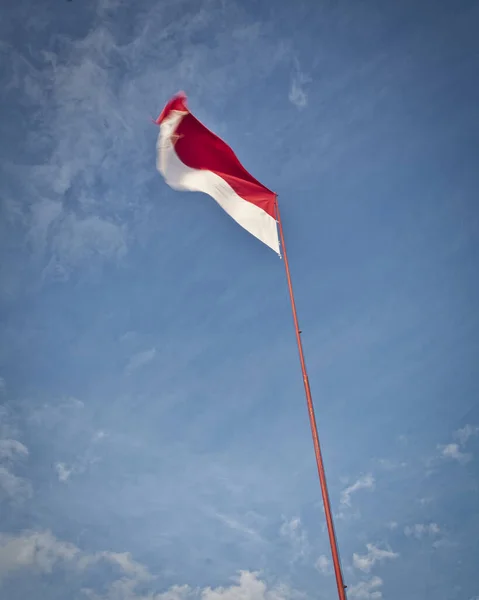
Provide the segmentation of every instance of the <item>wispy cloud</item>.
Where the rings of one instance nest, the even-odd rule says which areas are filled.
[[[293,105],[300,110],[306,107],[308,103],[308,97],[305,86],[311,82],[311,78],[301,70],[298,61],[295,61],[295,65],[293,74],[291,80],[288,98]]]
[[[131,357],[126,367],[126,372],[131,373],[153,361],[155,357],[157,352],[155,348],[152,348],[147,350],[142,351],[135,354]]]
[[[94,554],[83,554],[78,561],[78,568],[83,569],[100,562],[104,561],[120,568],[121,572],[137,584],[141,582],[151,581],[154,577],[146,567],[133,559],[131,553],[127,552],[122,553],[107,551],[102,551]]]
[[[49,260],[43,272],[45,276],[57,280],[64,280],[68,278],[72,269],[79,267],[90,267],[92,259],[97,263],[104,261],[118,262],[127,254],[127,242],[125,230],[123,226],[105,218],[95,215],[84,217],[80,217],[73,214],[69,214],[62,218],[62,226],[59,232],[52,238]],[[37,227],[40,219],[36,220]]]
[[[415,524],[411,526],[405,526],[404,531],[405,535],[409,537],[413,537],[417,539],[421,539],[427,536],[435,536],[440,534],[440,528],[437,523],[433,523],[426,524]]]
[[[150,581],[153,577],[145,566],[133,560],[129,552],[119,553],[108,551],[99,552],[92,554],[84,553],[74,544],[60,540],[48,530],[37,531],[31,530],[18,535],[0,534],[0,579],[15,572],[28,570],[34,573],[51,573],[55,568],[69,566],[74,568],[81,572],[100,562],[107,562],[119,568],[122,576],[127,577],[136,583]]]
[[[68,482],[73,475],[79,475],[86,472],[89,467],[99,461],[100,459],[91,453],[91,449],[96,441],[93,437],[92,442],[83,455],[79,457],[76,461],[71,464],[68,464],[64,462],[59,462],[55,463],[55,469],[59,481],[63,483]]]
[[[69,467],[64,463],[60,462],[55,464],[55,469],[57,473],[59,481],[64,482],[66,482],[70,477],[74,471],[74,467]]]
[[[368,580],[362,581],[352,586],[348,590],[348,597],[352,599],[365,600],[380,600],[382,597],[382,593],[380,590],[383,584],[383,580],[379,576],[375,576]]]
[[[453,434],[453,438],[457,441],[442,445],[438,445],[437,448],[440,452],[440,455],[442,459],[457,461],[462,464],[468,463],[472,458],[472,454],[464,451],[465,448],[472,437],[479,434],[479,427],[468,424],[462,428],[457,430]]]
[[[388,549],[382,549],[371,543],[366,544],[367,549],[367,553],[363,555],[355,553],[353,555],[353,566],[364,572],[369,573],[372,568],[376,563],[398,558],[399,554]]]
[[[32,111],[42,114],[41,126],[29,130],[24,143],[33,157],[33,164],[12,163],[4,165],[19,191],[8,207],[8,214],[26,234],[28,252],[44,278],[66,280],[75,272],[87,273],[106,264],[123,262],[137,233],[150,230],[151,199],[147,190],[157,175],[152,164],[151,128],[147,116],[160,108],[170,93],[181,88],[195,96],[199,104],[204,96],[220,105],[238,88],[245,88],[254,80],[291,63],[291,50],[286,42],[270,35],[261,23],[252,21],[238,3],[230,3],[221,10],[212,10],[207,1],[192,13],[186,6],[181,18],[169,19],[167,6],[154,4],[135,14],[135,40],[125,43],[119,29],[101,16],[127,4],[119,0],[102,0],[97,8],[98,18],[85,36],[79,39],[62,38],[61,61],[54,52],[40,48],[34,62],[24,53],[5,43],[9,58],[2,82],[3,90],[16,90],[16,101],[32,107]],[[306,103],[304,74],[298,69],[293,77],[292,98],[298,107]],[[36,25],[41,15],[35,15],[35,20],[25,22],[26,29]],[[211,30],[215,31],[214,40],[201,41]],[[128,65],[127,75],[112,65]],[[224,22],[231,24],[225,32]],[[253,60],[256,69],[249,68]]]
[[[304,528],[299,517],[295,517],[284,521],[280,529],[280,535],[291,544],[292,552],[292,560],[295,561],[305,557],[308,553],[310,549],[306,530]]]
[[[407,467],[407,463],[403,461],[399,462],[400,461],[394,461],[390,459],[378,459],[378,464],[383,470],[388,471],[392,471]]]
[[[156,578],[146,566],[134,560],[130,553],[105,551],[88,554],[72,543],[61,541],[49,531],[27,531],[18,535],[0,534],[0,584],[4,578],[27,573],[32,574],[50,574],[61,569],[74,569],[80,579],[81,593],[92,600],[168,600],[185,600],[189,598],[200,600],[241,600],[252,597],[256,600],[293,600],[300,595],[284,584],[272,586],[260,578],[258,573],[249,571],[241,571],[230,586],[218,587],[192,588],[187,585],[174,585],[164,592],[157,592],[154,588]],[[101,563],[109,563],[113,568],[112,581],[105,586],[106,592],[97,592],[88,577],[89,569]]]
[[[16,475],[5,467],[0,465],[0,499],[5,498],[10,500],[13,502],[20,502],[32,496],[32,488],[30,483],[23,478]]]
[[[439,445],[438,448],[441,452],[441,456],[445,459],[449,459],[454,460],[460,463],[464,464],[470,461],[473,455],[461,451],[460,446],[456,443],[451,443],[444,446]]]
[[[19,458],[23,458],[28,456],[29,454],[28,450],[25,445],[17,440],[9,439],[0,440],[0,460],[6,460],[11,462]]]
[[[259,542],[263,542],[264,541],[260,534],[256,530],[242,522],[239,519],[219,513],[215,513],[215,517],[232,530],[237,531]]]
[[[28,457],[29,452],[26,446],[17,440],[9,438],[4,439],[0,439],[0,500],[5,499],[13,503],[20,502],[32,496],[32,488],[30,483],[25,479],[15,474],[15,469],[18,463]],[[2,428],[5,433],[14,433],[5,423]]]
[[[317,560],[315,564],[316,569],[325,575],[331,575],[333,572],[332,565],[332,561],[325,555],[320,555]]]
[[[479,427],[468,424],[465,427],[454,432],[454,438],[458,440],[461,446],[465,446],[471,437],[479,435]]]
[[[352,495],[361,490],[366,489],[374,489],[375,484],[375,480],[373,476],[369,473],[361,477],[352,484],[346,488],[341,492],[340,501],[341,505],[351,507],[351,499]]]

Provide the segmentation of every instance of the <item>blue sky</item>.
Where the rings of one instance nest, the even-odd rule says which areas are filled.
[[[18,600],[40,597],[45,600],[285,600],[336,597],[282,261],[233,222],[207,196],[171,191],[154,168],[157,128],[150,123],[175,91],[186,90],[192,112],[233,147],[245,167],[279,195],[349,600],[478,600],[479,466],[479,278],[479,168],[478,2],[353,1],[107,0],[19,0],[4,9],[0,27],[1,76],[0,279],[0,597]]]

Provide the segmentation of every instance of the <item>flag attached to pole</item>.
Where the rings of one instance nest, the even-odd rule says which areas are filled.
[[[157,168],[171,187],[178,190],[197,191],[209,194],[241,226],[280,255],[276,216],[276,195],[264,186],[245,170],[230,147],[193,116],[188,109],[186,96],[181,93],[172,98],[166,105],[156,122],[160,127],[157,148]]]

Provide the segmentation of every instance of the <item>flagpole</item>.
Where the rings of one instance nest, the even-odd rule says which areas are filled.
[[[282,224],[277,197],[276,198],[276,213],[282,250],[291,305],[298,349],[306,397],[317,467],[320,483],[324,509],[333,562],[338,592],[339,600],[347,600],[344,581],[342,572],[329,495],[319,439],[315,414],[303,350],[293,289]]]

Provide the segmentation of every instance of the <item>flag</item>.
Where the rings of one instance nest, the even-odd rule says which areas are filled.
[[[276,194],[265,187],[245,170],[232,150],[226,143],[209,130],[191,114],[187,107],[187,97],[181,93],[171,99],[166,105],[156,122],[160,127],[157,145],[157,168],[171,187],[178,190],[199,191],[210,195],[241,226],[280,255],[276,216]]]

